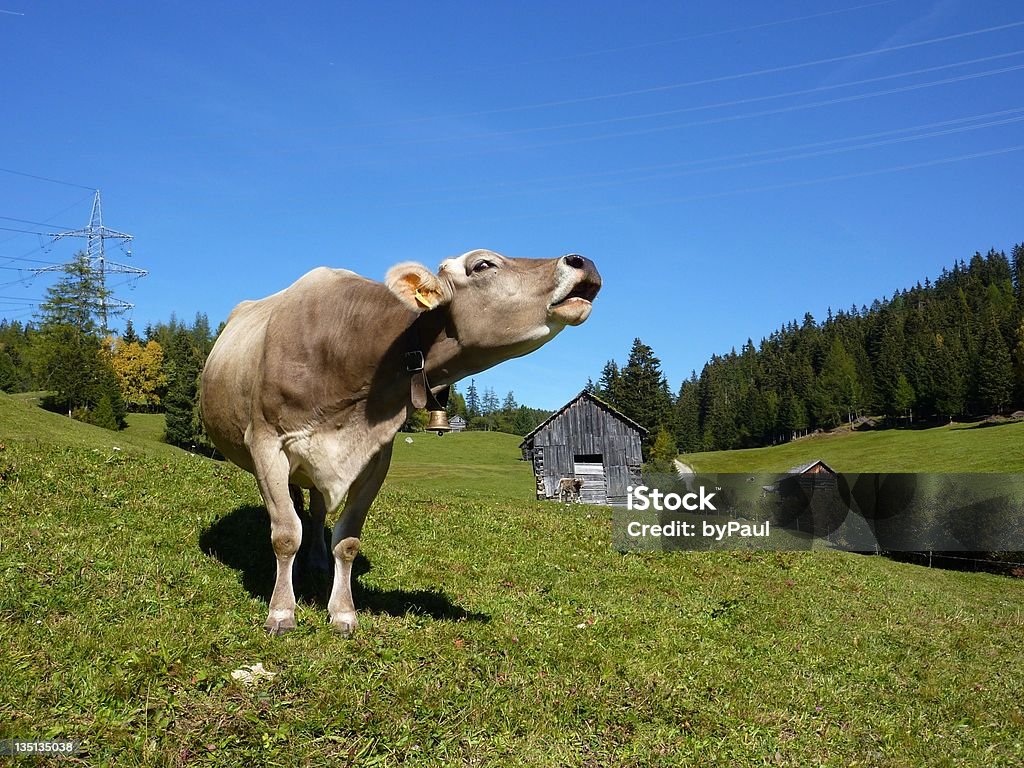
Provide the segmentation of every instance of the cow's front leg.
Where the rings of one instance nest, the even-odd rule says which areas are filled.
[[[295,599],[292,578],[292,566],[302,538],[302,527],[288,484],[289,466],[287,458],[276,446],[262,450],[252,450],[255,473],[260,491],[268,511],[271,524],[271,539],[277,562],[275,586],[270,602],[265,628],[271,634],[280,635],[295,627]]]
[[[390,464],[393,443],[389,442],[374,456],[351,485],[343,511],[334,528],[332,539],[332,548],[335,560],[335,576],[328,607],[332,627],[344,636],[351,636],[358,624],[351,588],[352,565],[359,550],[361,530],[367,513],[383,482]]]

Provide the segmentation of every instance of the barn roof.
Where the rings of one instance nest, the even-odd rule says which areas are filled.
[[[836,471],[821,459],[819,459],[797,466],[787,470],[786,474],[791,475],[801,475],[806,473],[817,465],[821,465],[825,470],[832,474],[837,474]]]
[[[648,430],[587,390],[583,390],[524,437],[520,446],[524,445],[549,424],[563,414],[573,405],[583,399],[589,400],[608,413],[638,431],[643,436],[647,434]]]

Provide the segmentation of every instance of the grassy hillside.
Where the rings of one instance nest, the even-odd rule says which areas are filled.
[[[820,458],[839,472],[1024,472],[1024,422],[997,425],[954,425],[922,430],[883,430],[870,432],[826,434],[813,436],[778,446],[752,449],[688,454],[680,458],[699,471],[719,472],[780,471]]]
[[[266,518],[251,478],[227,465],[187,455],[130,433],[117,435],[66,420],[0,394],[0,739],[67,736],[84,742],[78,765],[587,765],[1019,765],[1024,757],[1024,656],[1020,652],[1024,602],[1021,582],[987,575],[951,573],[840,553],[621,555],[611,550],[608,510],[531,501],[532,481],[516,458],[516,439],[498,435],[413,436],[413,444],[399,442],[394,470],[366,525],[356,596],[362,626],[354,639],[345,641],[326,628],[325,584],[305,585],[295,633],[271,639],[261,631],[273,572]],[[259,662],[277,676],[249,689],[229,679],[231,670]]]

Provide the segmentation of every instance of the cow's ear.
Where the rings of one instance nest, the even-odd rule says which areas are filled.
[[[412,262],[397,264],[389,270],[385,279],[386,286],[410,308],[418,312],[431,310],[449,302],[451,298],[451,289],[449,285],[422,265]]]

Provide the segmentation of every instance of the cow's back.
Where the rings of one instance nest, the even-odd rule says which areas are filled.
[[[225,457],[250,472],[253,468],[244,438],[251,421],[251,409],[256,400],[253,389],[261,380],[261,373],[267,342],[267,331],[276,310],[289,302],[302,301],[302,297],[318,292],[325,285],[349,278],[363,279],[349,271],[319,267],[306,274],[288,288],[260,300],[242,302],[231,313],[206,362],[201,381],[201,404],[203,419],[208,436]]]

